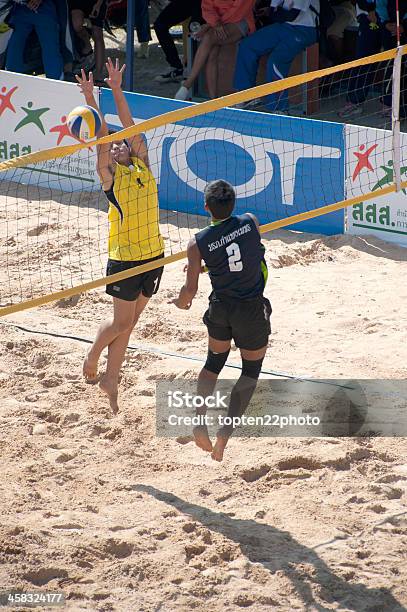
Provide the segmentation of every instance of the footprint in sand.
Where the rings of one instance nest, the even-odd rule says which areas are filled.
[[[47,230],[49,227],[48,223],[42,222],[44,223],[41,223],[37,226],[28,230],[27,233],[28,236],[38,236]]]
[[[40,381],[42,382],[41,383],[44,387],[49,388],[56,387],[62,385],[64,381],[63,380],[62,376],[56,373],[53,373],[49,376]]]
[[[289,470],[293,470],[302,468],[308,470],[315,470],[319,469],[324,466],[316,459],[311,457],[296,456],[282,460],[277,463],[277,468],[282,471]]]
[[[23,575],[23,578],[36,586],[43,586],[47,584],[51,581],[55,579],[62,579],[68,577],[68,572],[63,569],[52,567],[44,567],[37,570],[31,571]]]
[[[188,560],[200,555],[206,550],[206,546],[202,544],[189,544],[184,547],[184,548],[187,559]]]
[[[258,480],[269,472],[271,468],[269,465],[265,464],[260,466],[255,467],[251,467],[243,470],[240,474],[241,478],[247,482],[254,482]]]
[[[122,559],[127,557],[131,555],[134,549],[134,544],[124,541],[114,539],[110,539],[106,541],[103,547],[103,551],[108,554],[117,558]]]

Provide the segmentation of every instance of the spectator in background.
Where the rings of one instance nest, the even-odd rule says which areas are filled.
[[[254,0],[202,0],[202,16],[206,23],[201,28],[195,35],[196,39],[200,40],[200,44],[196,53],[190,74],[176,94],[174,99],[185,100],[190,97],[190,89],[202,70],[206,65],[206,82],[209,98],[215,98],[218,75],[218,64],[217,57],[221,46],[236,43],[253,32],[255,28],[253,12]]]
[[[291,64],[296,55],[317,41],[316,15],[311,6],[319,14],[319,0],[272,0],[269,16],[272,23],[267,25],[250,36],[241,41],[238,52],[235,71],[234,86],[239,91],[255,87],[259,61],[263,55],[269,54],[266,73],[267,82],[271,82],[288,77]],[[288,110],[288,90],[267,96],[266,106],[269,110],[285,112]],[[241,106],[250,108],[251,103],[247,103]]]
[[[170,0],[169,4],[164,8],[158,16],[154,24],[154,29],[167,61],[171,69],[167,72],[157,76],[155,80],[162,83],[181,81],[184,72],[184,68],[182,64],[172,37],[169,31],[171,27],[181,23],[190,17],[192,23],[193,21],[201,23],[202,19],[201,6],[201,0]]]
[[[57,14],[59,25],[60,48],[63,60],[64,70],[64,76],[65,80],[74,81],[73,69],[74,55],[74,45],[73,40],[74,34],[70,17],[70,13],[67,0],[54,0],[56,4]]]
[[[358,10],[359,32],[357,42],[357,59],[380,52],[381,48],[388,50],[397,47],[396,28],[396,0],[358,0]],[[378,69],[378,64],[370,64],[353,69],[350,77],[346,105],[338,114],[342,119],[346,119],[362,115],[364,111],[364,105]],[[384,94],[381,99],[382,103],[382,115],[390,119],[392,102],[391,88],[392,71],[391,67],[387,66],[384,77]],[[400,31],[402,44],[406,43],[405,30],[407,15],[407,0],[400,0],[399,6],[400,14]],[[401,115],[406,116],[404,100],[404,94],[401,98]],[[406,67],[402,66],[402,75]],[[402,85],[402,93],[405,86]]]
[[[357,25],[355,4],[353,0],[329,0],[335,14],[335,19],[331,26],[327,29],[327,38],[328,42],[329,56],[334,66],[344,62],[344,36],[345,30],[351,26]]]
[[[135,21],[137,36],[139,44],[139,48],[137,52],[137,58],[147,59],[149,56],[149,42],[151,39],[150,31],[149,8],[149,0],[135,0]]]
[[[60,48],[59,27],[56,5],[52,0],[31,0],[23,3],[16,3],[11,12],[8,22],[13,29],[11,37],[8,43],[6,59],[6,69],[14,72],[25,73],[24,53],[27,40],[32,31],[36,31],[41,48],[42,60],[46,77],[54,79],[63,79],[63,59]]]
[[[8,23],[8,19],[12,10],[14,3],[9,0],[0,0],[0,69],[3,69],[5,64],[6,52],[9,40],[11,36],[12,31]]]
[[[68,0],[68,4],[70,9],[73,28],[75,32],[79,43],[80,63],[85,70],[89,70],[94,67],[94,81],[104,83],[105,51],[105,46],[103,34],[103,30],[107,7],[107,0]],[[85,18],[90,20],[91,28],[91,35],[94,42],[94,54],[92,47],[90,37],[87,29],[85,26]]]

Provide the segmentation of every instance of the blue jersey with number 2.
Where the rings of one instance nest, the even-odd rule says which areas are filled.
[[[242,300],[251,299],[263,293],[267,270],[264,260],[264,248],[261,243],[259,231],[253,219],[247,214],[232,216],[223,221],[213,223],[195,235],[196,242],[203,260],[207,266],[213,289],[211,299],[233,298]]]

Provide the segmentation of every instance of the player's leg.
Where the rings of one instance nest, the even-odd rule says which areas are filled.
[[[247,408],[257,385],[257,381],[261,372],[263,360],[267,349],[268,340],[271,330],[270,325],[271,305],[268,299],[261,295],[251,300],[239,302],[230,307],[229,318],[232,329],[232,335],[236,345],[240,349],[242,360],[242,368],[241,375],[232,389],[227,416],[231,418],[242,416]],[[234,430],[233,425],[225,425],[217,433],[217,439],[211,457],[217,461],[222,461],[224,451],[228,441]]]
[[[130,336],[140,316],[147,304],[150,298],[140,293],[136,301],[130,304],[134,304],[133,318],[129,327],[115,338],[108,346],[108,355],[106,371],[98,386],[108,395],[111,408],[114,413],[118,413],[118,391],[119,375],[124,359]]]
[[[111,293],[119,291],[121,294],[121,301],[132,304],[133,308],[129,311],[130,321],[127,317],[123,323],[123,331],[112,340],[108,346],[108,357],[106,371],[100,382],[100,388],[108,395],[111,407],[114,413],[118,411],[118,389],[119,375],[131,333],[138,321],[140,316],[147,304],[149,300],[158,290],[163,271],[163,267],[159,267],[143,274],[136,275],[112,285],[107,285],[107,292]],[[113,266],[108,264],[108,271],[113,273],[122,269],[126,269],[128,266],[133,267],[134,261],[129,264],[125,262],[120,262],[117,267],[113,262]]]
[[[220,302],[210,302],[208,308],[203,317],[203,321],[207,328],[208,332],[208,352],[206,362],[199,375],[197,387],[197,395],[205,397],[212,395],[219,375],[223,368],[227,360],[230,350],[232,335],[232,331],[228,321],[228,308],[227,304]],[[195,442],[199,448],[208,452],[212,452],[212,444],[209,437],[207,427],[203,425],[194,428],[193,433]],[[206,415],[206,407],[201,408],[197,408],[196,415]]]
[[[208,337],[208,351],[206,363],[200,372],[198,379],[197,390],[197,395],[204,398],[213,395],[214,390],[218,377],[226,362],[230,351],[231,344],[231,340],[218,340],[210,336]],[[203,450],[210,452],[213,450],[207,427],[204,423],[193,428],[193,433],[196,445]],[[206,408],[204,404],[202,407],[196,409],[196,415],[203,416],[206,414]]]
[[[232,419],[235,417],[241,417],[244,413],[249,404],[257,385],[267,347],[267,345],[255,351],[250,350],[240,349],[242,360],[242,368],[241,375],[232,389],[227,416]],[[217,433],[217,439],[211,457],[217,461],[222,461],[225,448],[229,439],[233,432],[233,425],[224,425]]]
[[[95,339],[85,358],[83,366],[83,373],[86,379],[90,382],[95,382],[97,378],[98,361],[103,350],[113,342],[118,336],[126,333],[132,329],[136,306],[136,302],[117,298],[113,298],[113,318],[102,323],[99,328]]]

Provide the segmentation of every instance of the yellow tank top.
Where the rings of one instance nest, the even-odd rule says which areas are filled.
[[[151,172],[139,158],[130,158],[134,167],[130,168],[120,164],[116,164],[113,189],[106,193],[110,203],[108,216],[109,222],[109,235],[108,250],[110,259],[122,261],[141,261],[159,256],[164,252],[164,246],[163,239],[160,233],[159,221],[158,191],[156,182]]]

